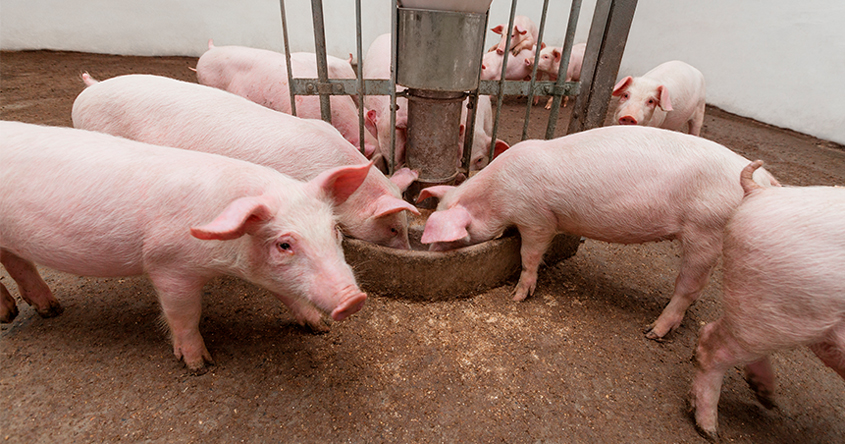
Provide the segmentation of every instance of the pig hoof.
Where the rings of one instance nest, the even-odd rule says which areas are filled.
[[[0,314],[0,323],[10,323],[16,318],[19,313],[19,311],[16,305],[12,305],[12,306],[5,309]]]
[[[42,309],[36,309],[37,313],[43,318],[51,318],[56,317],[63,313],[64,308],[56,301],[49,304],[46,308]]]
[[[665,338],[665,335],[660,335],[656,332],[654,328],[654,324],[651,324],[644,329],[644,333],[647,339],[653,340],[657,342],[661,343],[672,342]]]
[[[213,361],[209,361],[203,358],[200,362],[190,364],[186,363],[190,374],[193,376],[200,376],[205,374],[209,371],[211,367],[215,365]]]
[[[696,423],[695,427],[697,432],[706,439],[710,442],[719,442],[718,434],[716,429],[708,430],[702,427]]]

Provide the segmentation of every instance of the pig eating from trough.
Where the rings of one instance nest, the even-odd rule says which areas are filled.
[[[655,127],[676,131],[686,131],[692,135],[699,136],[702,128],[705,110],[705,82],[702,73],[695,68],[681,61],[670,61],[656,67],[642,76],[635,78],[628,76],[619,81],[612,90],[612,96],[619,98],[614,114],[614,121],[621,125],[638,125]]]
[[[299,180],[310,180],[329,168],[366,163],[367,159],[327,123],[318,120],[302,119],[263,107],[244,98],[213,88],[159,76],[143,75],[120,76],[100,82],[83,73],[83,79],[88,86],[74,101],[72,116],[74,127],[103,132],[144,142],[224,155],[270,167]],[[363,184],[344,202],[336,207],[341,227],[349,236],[390,247],[409,249],[407,211],[417,213],[417,208],[401,199],[401,191],[416,178],[408,171],[398,171],[390,181],[375,167],[368,174]]]
[[[538,269],[544,253],[557,233],[566,233],[603,241],[627,244],[666,240],[679,240],[682,252],[680,269],[671,301],[646,333],[649,338],[659,339],[680,325],[686,309],[700,295],[721,252],[723,227],[742,197],[742,189],[735,179],[748,161],[725,147],[704,139],[654,128],[613,126],[586,131],[547,141],[527,140],[514,145],[476,175],[457,187],[439,186],[423,189],[419,199],[439,197],[439,206],[426,223],[421,242],[436,250],[445,250],[478,243],[498,237],[508,227],[517,226],[521,237],[522,274],[514,291],[514,300],[523,300],[535,290]],[[776,181],[766,170],[759,170],[755,178],[763,185],[776,185]]]
[[[268,289],[294,311],[299,322],[320,328],[324,310],[337,322],[360,310],[366,299],[344,257],[332,207],[345,201],[366,177],[371,165],[345,166],[326,171],[307,183],[295,180],[269,168],[222,156],[146,144],[96,132],[0,121],[0,261],[17,284],[23,298],[44,316],[58,314],[60,305],[37,272],[35,263],[76,275],[110,277],[147,274],[155,287],[172,337],[174,354],[193,371],[201,372],[212,359],[199,332],[202,286],[212,278],[224,275],[236,276]],[[8,290],[1,286],[0,320],[10,321],[16,312]]]
[[[746,378],[761,404],[769,408],[774,406],[775,379],[768,355],[777,350],[806,345],[828,366],[845,379],[845,189],[833,187],[799,187],[765,188],[759,186],[750,176],[763,162],[756,161],[743,170],[740,180],[746,195],[726,227],[724,244],[722,318],[703,327],[695,354],[696,371],[690,397],[697,428],[701,434],[712,440],[717,438],[717,409],[723,377],[726,371],[737,365],[745,365]]]

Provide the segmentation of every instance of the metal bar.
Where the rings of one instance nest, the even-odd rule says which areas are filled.
[[[472,147],[474,140],[475,124],[477,112],[478,88],[470,92],[468,103],[467,119],[465,124],[464,145],[461,161],[461,169],[469,176]],[[489,23],[489,9],[484,18],[485,23],[483,29],[486,30]],[[480,85],[481,70],[479,70],[478,79],[478,84]],[[482,45],[482,59],[484,53]],[[481,65],[481,59],[477,62]],[[483,38],[482,43],[483,46]]]
[[[573,0],[571,6],[566,32],[561,55],[561,61],[559,67],[557,81],[555,85],[556,89],[564,86],[568,70],[568,65],[570,60],[572,47],[574,44],[574,38],[580,13],[581,4],[581,0]],[[562,96],[555,94],[553,100],[545,135],[545,139],[553,139],[559,113]]]
[[[328,80],[328,72],[324,20],[322,4],[322,0],[312,0],[311,4],[314,29],[316,60],[319,83],[324,85]],[[318,88],[320,95],[321,119],[331,124],[331,108],[329,95],[323,92],[322,88]]]
[[[288,79],[289,92],[289,96],[291,107],[291,114],[296,117],[296,111],[295,96],[293,88],[293,80],[292,67],[290,61],[290,52],[288,35],[287,30],[286,12],[285,11],[284,0],[280,0],[280,4],[283,38],[284,50],[286,62],[286,67]]]
[[[547,15],[548,4],[548,0],[544,0],[539,29],[538,32],[538,39],[536,43],[534,61],[532,68],[530,83],[529,93],[527,97],[527,102],[521,139],[524,140],[528,138],[528,131],[530,120],[530,115],[533,104],[534,96],[534,88],[536,80],[537,65],[540,57],[541,47]]]
[[[509,25],[507,30],[506,45],[507,51],[503,54],[502,68],[499,81],[499,92],[497,98],[496,112],[494,118],[494,122],[491,137],[491,144],[488,150],[489,159],[493,159],[495,148],[495,143],[497,135],[501,108],[503,101],[503,95],[506,69],[508,60],[511,36],[514,22],[517,0],[512,0],[512,4],[509,19]]]
[[[365,154],[364,115],[364,95],[363,72],[362,44],[361,9],[361,0],[356,0],[355,4],[356,14],[356,32],[357,62],[357,79],[358,115],[359,137],[359,148],[361,153]]]
[[[609,106],[610,95],[616,78],[636,6],[637,0],[598,0],[595,11],[581,73],[581,93],[579,93],[567,134],[602,126]]]
[[[399,6],[398,2],[394,2],[393,11],[391,17],[391,54],[390,77],[390,98],[391,102],[390,111],[390,159],[387,159],[388,167],[388,175],[392,175],[395,170],[395,147],[396,137],[395,133],[396,113],[396,80],[397,52],[398,40],[397,19]]]

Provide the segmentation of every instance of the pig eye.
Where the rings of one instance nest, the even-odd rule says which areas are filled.
[[[281,250],[285,251],[289,251],[291,249],[291,245],[287,242],[281,242],[277,244],[277,247]]]
[[[390,228],[391,233],[395,235],[398,235],[399,233],[399,231],[395,228]]]

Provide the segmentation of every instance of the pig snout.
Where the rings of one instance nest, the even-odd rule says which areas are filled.
[[[629,115],[620,117],[618,121],[620,125],[637,125],[638,123],[637,119],[632,116]]]
[[[340,302],[336,308],[332,311],[331,316],[334,321],[341,321],[360,310],[363,306],[367,298],[366,294],[360,291],[357,286],[351,285],[346,287],[338,294]]]

